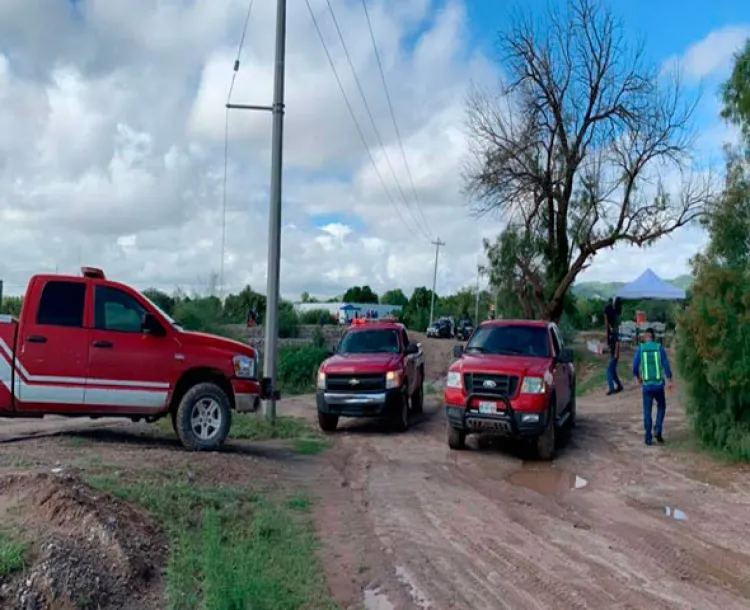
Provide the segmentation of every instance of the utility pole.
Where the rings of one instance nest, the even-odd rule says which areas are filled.
[[[435,296],[437,276],[438,263],[439,255],[439,251],[440,247],[445,245],[445,242],[442,242],[439,237],[436,241],[433,241],[430,243],[436,246],[436,250],[434,271],[432,293],[429,322],[429,325],[432,325],[434,317]]]
[[[479,324],[479,316],[480,294],[480,284],[481,268],[478,264],[477,268],[476,291],[475,315],[474,320],[474,327],[476,328]]]
[[[264,406],[264,415],[274,423],[276,416],[278,353],[278,314],[280,295],[279,285],[280,279],[282,187],[284,95],[286,24],[286,0],[277,0],[273,106],[266,106],[235,104],[226,104],[227,108],[250,110],[270,111],[273,117],[272,132],[272,146],[268,249],[267,292],[267,303],[265,319],[264,361],[264,384],[267,396]]]

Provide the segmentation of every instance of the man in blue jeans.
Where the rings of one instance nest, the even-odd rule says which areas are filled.
[[[662,435],[666,409],[665,377],[667,381],[667,387],[671,392],[672,386],[672,373],[667,354],[663,346],[654,341],[654,332],[652,328],[648,328],[643,336],[644,342],[637,350],[633,365],[633,373],[642,387],[644,425],[645,433],[645,444],[650,446],[652,442],[652,412],[653,402],[656,401],[657,407],[656,421],[653,432],[658,443],[663,444],[664,440]]]

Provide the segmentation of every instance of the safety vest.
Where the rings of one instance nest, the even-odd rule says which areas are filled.
[[[640,376],[644,383],[659,383],[663,381],[663,371],[661,359],[661,346],[657,343],[652,341],[641,345],[640,372]]]

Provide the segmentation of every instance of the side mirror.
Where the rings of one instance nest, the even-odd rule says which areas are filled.
[[[464,347],[461,345],[455,345],[453,349],[453,354],[454,358],[461,358],[464,352]]]
[[[557,358],[557,361],[563,364],[574,363],[575,357],[574,352],[572,348],[563,348]]]
[[[153,314],[147,312],[144,314],[141,329],[142,333],[158,337],[163,336],[166,334],[165,330]]]
[[[414,355],[419,353],[419,346],[415,343],[409,343],[406,348],[406,355]]]

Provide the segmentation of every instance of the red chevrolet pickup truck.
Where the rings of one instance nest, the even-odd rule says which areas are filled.
[[[346,331],[333,355],[322,363],[319,369],[317,384],[317,407],[320,428],[327,432],[335,432],[340,417],[388,417],[396,430],[405,431],[408,427],[410,413],[421,413],[424,399],[424,356],[420,345],[409,341],[405,326],[396,322],[357,321]]]
[[[539,458],[550,461],[554,456],[556,430],[564,426],[571,427],[575,426],[576,408],[574,355],[572,350],[564,346],[562,336],[555,324],[541,321],[501,320],[484,322],[475,330],[465,348],[459,345],[454,348],[454,356],[459,359],[451,365],[447,374],[444,396],[448,426],[448,444],[451,449],[464,449],[466,435],[475,431],[514,437],[531,441],[534,445]]]
[[[169,415],[182,445],[191,450],[214,450],[224,442],[230,429],[232,411],[249,412],[258,410],[261,394],[256,351],[248,345],[212,335],[186,331],[141,293],[125,285],[107,280],[101,270],[83,267],[82,276],[38,275],[31,278],[18,321],[10,316],[0,316],[0,417],[42,417],[48,414],[96,418],[118,416],[151,422]]]

